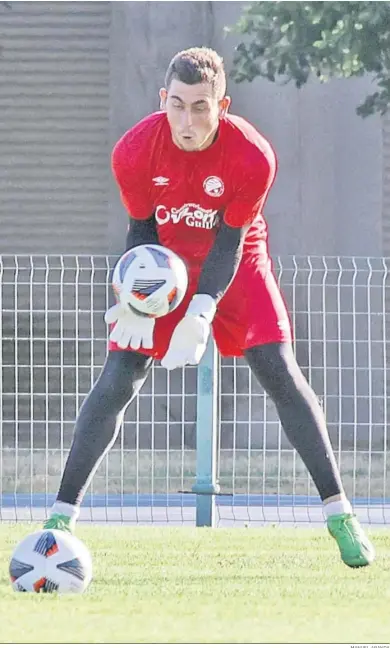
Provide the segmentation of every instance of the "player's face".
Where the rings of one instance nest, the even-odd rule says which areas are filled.
[[[161,108],[166,111],[168,120],[171,130],[173,142],[180,148],[186,151],[199,151],[207,148],[212,144],[219,125],[219,119],[225,115],[230,103],[230,98],[226,97],[219,101],[214,94],[211,83],[203,83],[191,85],[186,84],[176,79],[173,79],[168,90],[164,89],[160,90]]]

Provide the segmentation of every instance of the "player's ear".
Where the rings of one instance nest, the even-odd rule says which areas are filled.
[[[167,91],[165,88],[161,88],[159,91],[160,105],[160,110],[164,110],[166,109]]]
[[[219,103],[219,117],[222,118],[226,115],[229,109],[231,103],[231,99],[229,96],[225,96]]]

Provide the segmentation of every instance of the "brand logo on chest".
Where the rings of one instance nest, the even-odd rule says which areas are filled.
[[[157,176],[152,179],[155,186],[166,186],[169,184],[170,180],[169,178],[162,176]]]

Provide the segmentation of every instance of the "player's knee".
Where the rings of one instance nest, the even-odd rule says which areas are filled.
[[[108,354],[105,364],[99,377],[83,405],[83,410],[88,409],[93,409],[96,415],[109,416],[118,414],[126,407],[138,390],[140,384],[142,384],[146,377],[152,362],[150,358],[137,353],[116,351]]]
[[[293,399],[297,394],[301,393],[307,383],[305,378],[295,359],[291,346],[284,343],[277,343],[258,346],[247,350],[245,355],[249,365],[258,380],[265,390],[274,401],[284,401]]]

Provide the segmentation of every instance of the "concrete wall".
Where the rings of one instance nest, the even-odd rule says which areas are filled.
[[[377,116],[365,120],[355,115],[355,107],[372,88],[370,78],[356,80],[340,80],[324,85],[314,82],[299,91],[293,85],[281,87],[264,80],[236,85],[230,81],[229,90],[233,100],[232,110],[252,121],[273,143],[279,159],[279,174],[265,211],[270,225],[271,249],[276,254],[382,255],[382,123]],[[127,129],[146,114],[158,109],[158,89],[163,83],[164,74],[171,57],[180,49],[195,45],[210,45],[222,54],[230,71],[237,36],[225,35],[224,26],[234,24],[245,3],[237,2],[112,2],[110,74],[110,136],[112,144]],[[111,185],[109,250],[116,253],[122,251],[127,219],[118,199],[117,189]]]

